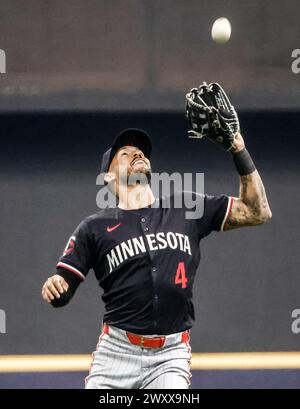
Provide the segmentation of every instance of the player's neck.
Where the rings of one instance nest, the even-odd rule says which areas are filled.
[[[124,210],[131,210],[143,208],[149,206],[154,203],[155,199],[154,195],[149,185],[141,185],[137,184],[139,185],[121,187],[119,190],[119,202],[118,207]]]

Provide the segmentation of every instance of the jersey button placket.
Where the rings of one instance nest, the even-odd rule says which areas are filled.
[[[153,297],[153,317],[154,319],[153,324],[155,329],[157,328],[157,324],[158,310],[158,296],[156,292],[156,284],[155,284],[157,280],[156,275],[157,277],[157,268],[156,266],[152,266],[151,268],[153,280],[154,285],[153,292],[154,290]]]
[[[145,217],[141,217],[140,222],[141,220],[143,230],[147,233],[149,231],[149,227],[145,225],[146,221],[146,218]]]
[[[152,265],[151,270],[152,277],[154,289],[152,290],[154,291],[153,296],[153,325],[156,330],[157,327],[158,307],[158,296],[156,293],[156,289],[155,289],[157,278],[157,267]],[[148,233],[150,229],[147,225],[147,220],[143,215],[140,219],[142,229],[144,233]],[[148,253],[150,260],[152,259],[151,254],[148,249]]]

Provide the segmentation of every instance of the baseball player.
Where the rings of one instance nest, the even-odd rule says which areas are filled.
[[[240,197],[204,195],[204,212],[200,219],[186,219],[185,208],[163,207],[161,199],[155,198],[150,186],[151,172],[150,162],[152,146],[150,137],[146,132],[136,129],[126,129],[117,136],[110,149],[103,154],[101,170],[105,175],[105,180],[118,198],[118,206],[104,209],[82,221],[71,236],[57,266],[57,272],[46,281],[42,289],[42,298],[56,307],[65,306],[70,300],[83,280],[92,268],[102,290],[105,309],[100,338],[93,356],[90,372],[86,379],[86,389],[189,389],[191,376],[190,370],[191,350],[189,343],[189,331],[194,322],[194,311],[192,297],[192,287],[200,259],[199,241],[213,231],[227,231],[233,228],[260,225],[272,217],[261,178],[245,146],[244,140],[239,131],[234,133],[230,149],[236,169],[240,176]],[[128,183],[129,177],[137,173],[146,176],[146,183]],[[138,193],[132,203],[130,197],[135,188]]]

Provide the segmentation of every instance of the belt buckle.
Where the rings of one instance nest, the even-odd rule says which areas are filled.
[[[140,344],[143,348],[144,346],[145,338],[142,336],[141,335]]]

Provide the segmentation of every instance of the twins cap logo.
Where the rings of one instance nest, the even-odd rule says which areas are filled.
[[[76,238],[75,236],[71,236],[67,244],[63,253],[63,256],[70,254],[74,249],[75,245]]]
[[[120,226],[121,226],[122,223],[118,223],[117,225],[111,227],[107,226],[107,232],[109,233],[115,230]]]

